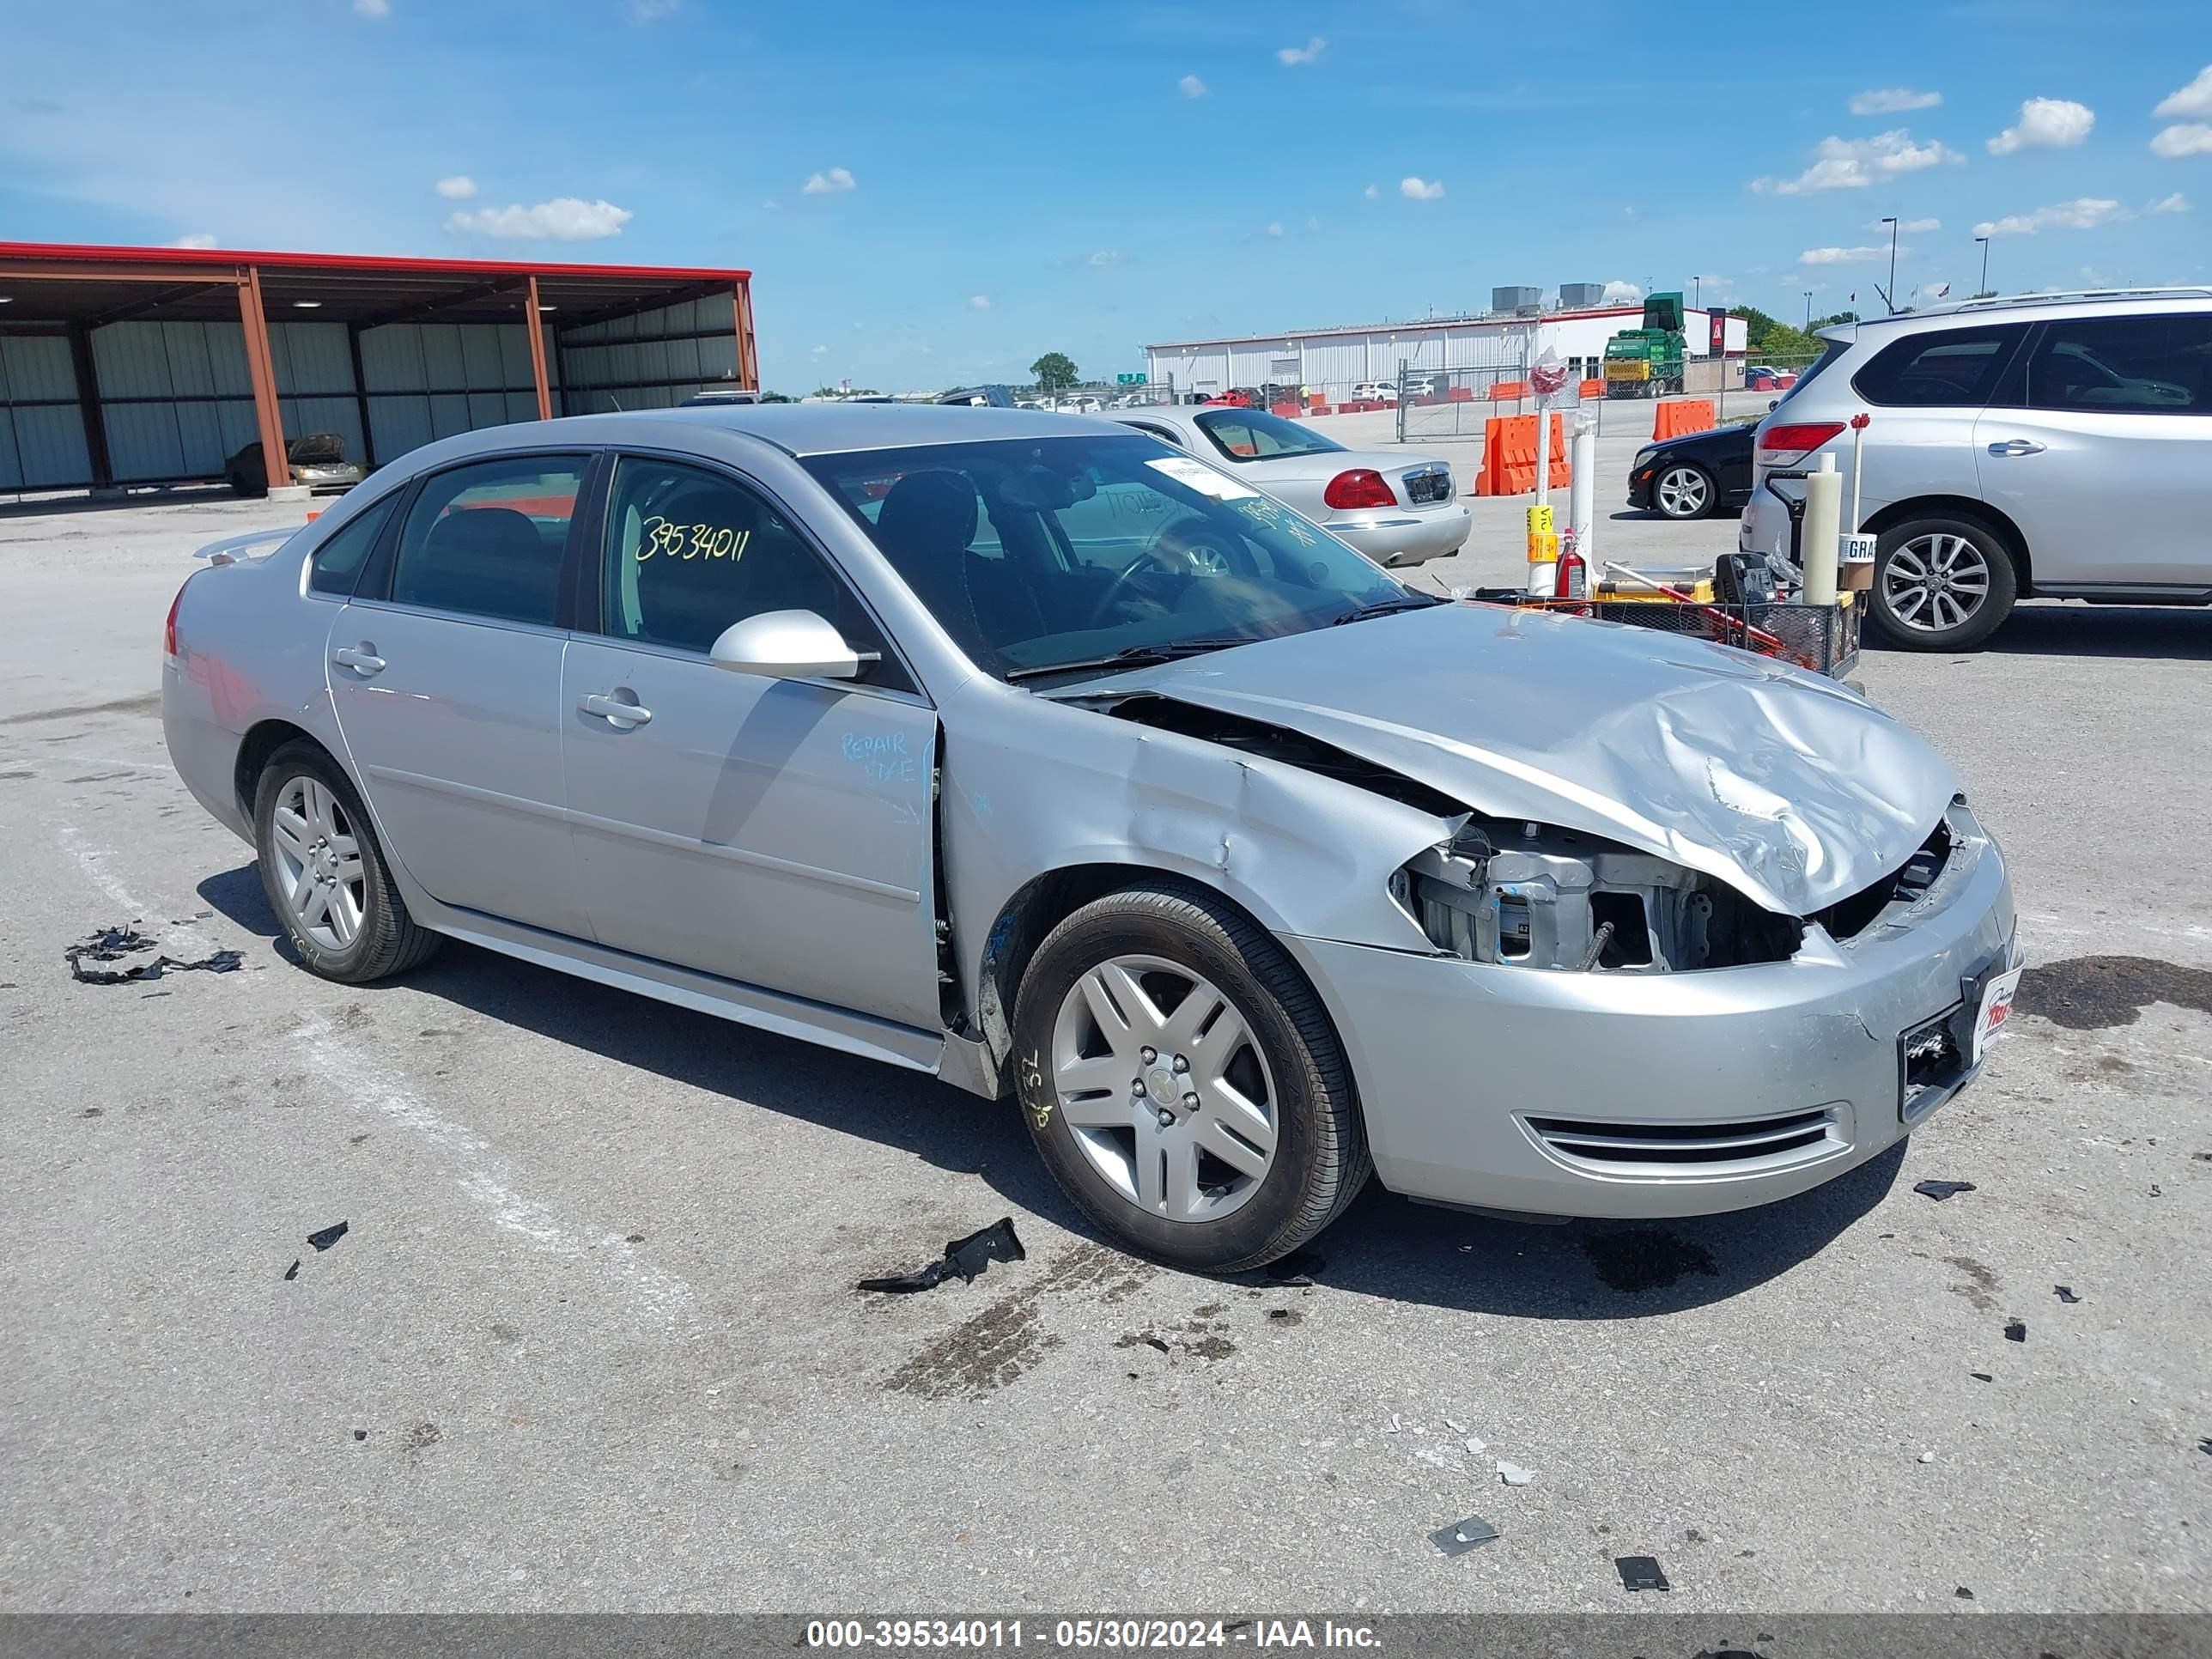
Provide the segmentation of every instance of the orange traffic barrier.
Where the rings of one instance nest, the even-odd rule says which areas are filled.
[[[1653,436],[1656,441],[1712,429],[1716,424],[1714,404],[1709,399],[1682,399],[1660,403],[1656,408]]]
[[[1505,495],[1528,493],[1536,488],[1538,427],[1536,415],[1491,418],[1486,422],[1483,459],[1474,490],[1478,495]],[[1571,485],[1571,475],[1560,414],[1551,413],[1550,488],[1558,489]]]
[[[1448,389],[1447,399],[1450,402],[1461,402],[1472,401],[1474,398],[1474,392],[1471,386],[1454,385]]]
[[[1296,418],[1301,412],[1300,407],[1297,403],[1285,401],[1271,405],[1269,412],[1280,417],[1288,418]]]
[[[1583,379],[1579,386],[1579,397],[1586,401],[1604,398],[1606,383],[1602,378]]]
[[[1493,383],[1490,388],[1489,396],[1491,401],[1519,400],[1528,396],[1527,383],[1520,381],[1501,381]]]

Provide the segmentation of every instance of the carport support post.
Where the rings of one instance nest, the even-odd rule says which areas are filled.
[[[526,278],[524,300],[525,319],[538,409],[538,418],[549,421],[553,416],[542,324],[538,278],[534,274]]]
[[[270,501],[306,500],[310,491],[292,483],[274,374],[272,356],[258,268],[248,266],[239,279],[240,317]]]
[[[68,338],[88,458],[92,475],[92,494],[96,499],[122,494],[115,485],[97,382],[96,364],[90,342],[91,327],[85,322],[69,324]]]
[[[736,378],[740,387],[758,392],[759,386],[749,283],[740,283],[732,286],[733,319],[736,340]]]

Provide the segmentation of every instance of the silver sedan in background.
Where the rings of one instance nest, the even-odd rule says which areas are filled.
[[[1889,1148],[1975,1075],[2004,1017],[2018,960],[2006,867],[1941,758],[1892,719],[1835,684],[1712,644],[1581,619],[1416,594],[1228,468],[1103,421],[984,408],[781,405],[621,413],[476,431],[414,451],[271,552],[233,548],[182,586],[166,627],[162,720],[178,773],[208,811],[256,848],[264,888],[303,965],[347,984],[409,969],[448,938],[1009,1098],[1072,1200],[1127,1248],[1193,1270],[1239,1270],[1288,1253],[1338,1217],[1373,1170],[1392,1190],[1441,1203],[1547,1215],[1661,1216],[1733,1210],[1802,1192]]]
[[[1450,556],[1464,544],[1472,526],[1468,509],[1460,503],[1449,461],[1413,453],[1351,451],[1307,424],[1253,408],[1165,406],[1115,414],[1113,418],[1235,473],[1250,485],[1292,507],[1381,565],[1399,568]]]

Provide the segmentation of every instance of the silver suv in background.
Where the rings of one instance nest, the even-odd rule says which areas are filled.
[[[1774,555],[1789,551],[1790,517],[1774,492],[1802,489],[1770,475],[1815,469],[1826,452],[1846,475],[1847,519],[1854,416],[1866,414],[1861,531],[1880,538],[1872,617],[1893,642],[1910,649],[1953,650],[1980,644],[2022,598],[2070,598],[2108,604],[2212,604],[2212,288],[2014,296],[1860,322],[1825,331],[1826,353],[1762,422],[1756,440],[1754,490],[1739,530],[1741,550]]]

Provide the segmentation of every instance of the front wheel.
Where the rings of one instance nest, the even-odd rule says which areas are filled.
[[[301,742],[288,744],[273,755],[259,776],[255,804],[256,841],[264,891],[303,963],[321,977],[345,983],[364,983],[402,971],[428,959],[442,942],[440,936],[415,924],[394,883],[353,784],[318,745]]]
[[[1065,1190],[1092,1220],[1133,1251],[1190,1271],[1223,1273],[1257,1267],[1291,1251],[1330,1224],[1362,1187],[1372,1167],[1341,1047],[1311,986],[1267,933],[1212,893],[1178,882],[1112,892],[1073,913],[1047,936],[1025,972],[1016,1004],[1017,1095],[1044,1161]]]
[[[1929,652],[1972,648],[1984,641],[2008,615],[2017,598],[2017,577],[2009,554],[1985,526],[1970,519],[1947,516],[1914,519],[1893,526],[1879,537],[1871,611],[1884,635],[1898,647]]]

